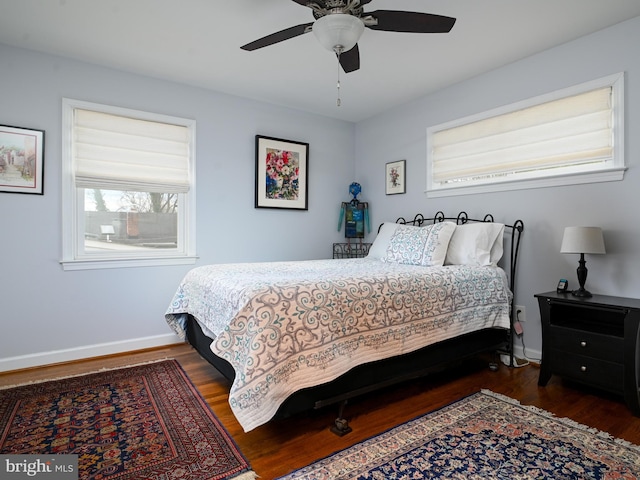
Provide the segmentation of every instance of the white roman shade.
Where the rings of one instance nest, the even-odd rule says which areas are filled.
[[[189,189],[189,161],[190,129],[185,126],[133,118],[101,112],[75,108],[73,112],[73,168],[76,187],[155,192],[164,193],[186,193]]]
[[[613,125],[612,86],[607,86],[582,93],[441,130],[430,132],[431,169],[433,187],[476,182],[485,178],[498,178],[520,173],[562,167],[606,162],[612,160],[614,143]]]

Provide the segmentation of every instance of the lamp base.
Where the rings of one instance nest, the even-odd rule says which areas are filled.
[[[579,266],[577,269],[577,274],[579,286],[579,289],[573,291],[572,294],[573,296],[587,298],[592,296],[592,294],[584,288],[585,283],[587,278],[588,271],[586,267],[586,263],[584,257],[584,253],[580,253]]]
[[[592,297],[592,295],[590,292],[583,288],[579,288],[581,289],[574,290],[572,291],[572,295],[578,297],[583,297],[585,298]]]

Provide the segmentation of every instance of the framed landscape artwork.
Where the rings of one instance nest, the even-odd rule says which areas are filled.
[[[43,195],[44,139],[44,131],[8,126],[0,126],[0,192],[34,194]]]
[[[386,193],[387,195],[396,194],[401,194],[406,193],[406,187],[405,182],[406,176],[405,169],[406,161],[401,159],[400,161],[390,162],[385,165],[385,177]]]
[[[309,144],[306,143],[256,135],[256,179],[255,208],[272,208],[304,210],[308,210],[308,164]]]

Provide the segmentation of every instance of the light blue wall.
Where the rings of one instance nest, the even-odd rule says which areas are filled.
[[[588,278],[586,288],[595,293],[640,298],[640,224],[637,220],[640,200],[640,60],[637,48],[640,43],[640,16],[629,21],[528,58],[451,87],[358,124],[356,128],[356,174],[372,205],[372,223],[420,212],[431,215],[439,209],[452,216],[463,210],[473,217],[493,213],[496,220],[510,223],[519,218],[525,223],[515,303],[526,306],[525,343],[529,356],[536,357],[541,349],[540,325],[535,293],[553,290],[561,277],[569,279],[570,287],[576,288],[577,255],[564,255],[559,253],[564,226],[593,225],[603,227],[607,252],[604,256],[587,256]],[[622,71],[626,72],[626,160],[628,168],[623,181],[616,182],[431,199],[426,198],[426,127],[438,124]],[[407,194],[386,197],[384,193],[384,163],[402,159],[407,161]]]
[[[167,342],[171,337],[163,315],[181,278],[190,267],[156,267],[64,272],[59,263],[61,251],[61,100],[65,97],[196,119],[197,125],[197,251],[200,258],[196,265],[231,262],[330,258],[332,243],[341,237],[336,228],[340,202],[348,199],[348,184],[354,179],[354,124],[204,90],[120,72],[62,58],[0,45],[0,124],[45,130],[45,167],[44,196],[0,193],[0,370]],[[256,134],[309,142],[309,211],[254,209],[255,139]]]
[[[362,199],[370,202],[372,225],[418,212],[455,214],[462,209],[474,217],[491,211],[499,221],[523,220],[525,225],[516,301],[526,307],[525,342],[531,357],[541,348],[539,318],[533,293],[554,289],[559,277],[567,277],[574,287],[577,257],[558,253],[564,225],[599,225],[604,229],[607,255],[587,257],[588,274],[587,289],[600,293],[640,298],[640,223],[636,221],[640,187],[640,135],[640,59],[634,46],[640,44],[640,17],[469,80],[355,125],[288,109],[0,45],[0,124],[46,130],[45,196],[0,193],[0,370],[163,343],[170,337],[162,316],[180,279],[190,267],[156,267],[66,272],[59,265],[61,246],[61,203],[60,186],[61,98],[66,97],[197,119],[197,219],[198,265],[220,262],[328,258],[331,244],[342,237],[336,230],[339,202],[348,200],[347,185],[355,179],[363,185]],[[626,71],[626,156],[629,169],[621,182],[433,199],[425,197],[426,127],[621,71]],[[254,209],[254,136],[258,134],[310,142],[309,212]],[[407,194],[388,196],[384,195],[384,164],[407,159]]]

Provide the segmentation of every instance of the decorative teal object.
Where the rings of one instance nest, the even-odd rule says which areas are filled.
[[[358,182],[354,182],[350,184],[349,189],[349,193],[354,197],[353,200],[357,202],[357,197],[361,192],[361,186]]]
[[[338,224],[338,231],[341,231],[343,220],[345,221],[345,238],[355,238],[363,239],[365,235],[365,227],[370,234],[370,229],[368,209],[368,203],[359,201],[357,197],[361,192],[361,184],[354,182],[349,185],[349,192],[354,198],[349,202],[343,202],[341,208]]]

